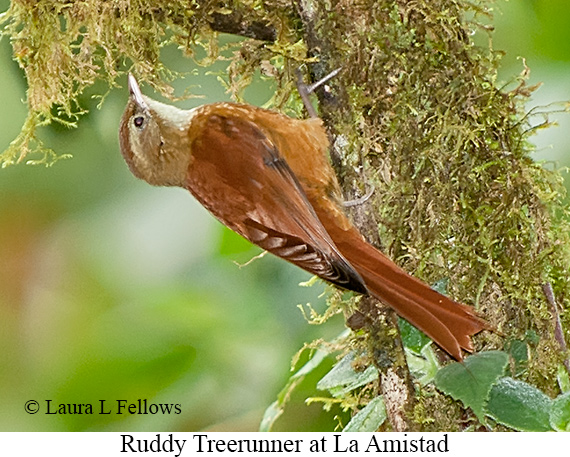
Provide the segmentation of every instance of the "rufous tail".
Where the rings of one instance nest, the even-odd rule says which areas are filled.
[[[405,272],[381,252],[365,241],[357,230],[353,228],[343,232],[341,236],[333,237],[336,245],[352,266],[360,273],[372,296],[391,307],[402,317],[424,332],[442,348],[457,360],[462,360],[462,349],[472,352],[474,348],[470,336],[490,327],[470,307],[456,302],[437,292],[424,283]]]

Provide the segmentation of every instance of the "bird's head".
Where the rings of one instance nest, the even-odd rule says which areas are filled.
[[[179,186],[183,184],[186,177],[187,170],[191,160],[191,154],[188,139],[188,129],[195,110],[183,110],[154,100],[142,94],[139,86],[133,75],[129,74],[128,81],[130,95],[120,123],[119,136],[121,152],[131,171],[135,176],[153,185],[164,186]]]

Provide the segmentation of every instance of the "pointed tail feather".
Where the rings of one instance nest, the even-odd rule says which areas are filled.
[[[432,289],[428,285],[406,273],[378,250],[366,242],[355,229],[351,229],[333,238],[340,251],[362,276],[372,296],[393,308],[398,314],[423,331],[448,353],[458,360],[462,360],[462,349],[472,352],[473,346],[470,337],[480,331],[489,327],[475,312],[472,308],[454,301]]]

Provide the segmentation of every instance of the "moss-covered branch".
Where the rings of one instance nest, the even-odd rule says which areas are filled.
[[[352,216],[365,235],[410,272],[430,283],[444,279],[451,297],[475,306],[498,331],[481,334],[476,340],[478,350],[524,347],[527,353],[524,370],[517,370],[517,377],[552,395],[558,394],[557,371],[566,358],[554,333],[563,331],[568,341],[569,315],[570,227],[561,175],[531,160],[530,129],[523,105],[532,89],[524,83],[525,68],[518,86],[508,92],[497,88],[496,73],[500,54],[489,47],[477,47],[470,37],[490,32],[478,21],[489,21],[490,13],[487,1],[441,0],[400,1],[396,0],[329,1],[281,0],[225,2],[167,0],[158,4],[133,0],[101,1],[16,1],[0,19],[4,35],[11,38],[15,57],[27,75],[30,118],[19,139],[0,158],[4,165],[25,159],[36,126],[55,120],[74,123],[82,113],[77,97],[99,78],[113,88],[118,77],[130,70],[168,96],[168,82],[175,74],[161,62],[160,48],[168,43],[177,43],[189,58],[197,58],[197,49],[205,49],[208,57],[199,61],[207,65],[222,55],[228,62],[229,90],[238,96],[257,71],[276,80],[276,90],[272,105],[289,113],[301,113],[301,105],[294,89],[294,70],[303,65],[315,79],[340,66],[344,70],[318,95],[321,113],[334,139],[333,159],[347,198],[363,195],[373,186],[373,197],[352,210]],[[408,391],[416,397],[407,418],[423,429],[460,429],[465,422],[465,411],[430,385],[413,384]],[[382,313],[360,310],[367,318],[354,334],[349,346],[367,351],[369,363],[380,366],[377,356],[386,349],[377,347],[379,322],[390,322]],[[219,49],[216,30],[248,37],[226,50]],[[555,303],[559,305],[558,327],[542,285],[551,284]],[[388,358],[395,368],[403,361],[393,354]]]
[[[160,53],[163,46],[169,43],[176,43],[191,57],[198,48],[205,48],[211,60],[217,57],[217,39],[213,30],[231,32],[255,38],[275,39],[277,28],[271,24],[275,19],[272,15],[255,7],[257,2],[230,2],[225,6],[223,2],[170,0],[157,3],[132,0],[122,0],[111,2],[95,1],[42,0],[35,2],[14,0],[9,9],[0,16],[1,35],[11,39],[15,58],[25,72],[28,83],[27,103],[33,123],[27,123],[19,138],[0,157],[0,162],[5,166],[25,159],[30,148],[30,140],[35,138],[35,126],[56,121],[73,126],[84,111],[79,102],[79,96],[98,79],[105,81],[110,88],[116,86],[116,79],[128,69],[147,81],[165,95],[172,95],[172,90],[168,83],[176,74],[162,64]]]

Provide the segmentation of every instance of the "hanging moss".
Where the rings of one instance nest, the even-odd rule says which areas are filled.
[[[533,88],[526,85],[527,68],[509,91],[497,88],[497,70],[501,54],[491,48],[474,45],[473,34],[489,35],[490,2],[455,0],[367,0],[330,2],[323,0],[282,0],[226,2],[165,0],[158,3],[131,0],[97,1],[14,0],[9,10],[0,17],[2,35],[11,39],[15,58],[25,72],[28,83],[27,101],[30,114],[21,134],[0,157],[3,166],[26,160],[34,150],[42,153],[36,162],[51,164],[55,156],[41,145],[34,149],[37,127],[55,121],[75,125],[83,112],[77,97],[99,78],[114,88],[117,78],[129,70],[167,96],[173,94],[168,82],[177,75],[160,61],[160,47],[173,42],[204,66],[222,58],[228,61],[227,88],[237,99],[256,73],[275,80],[276,94],[269,104],[290,114],[303,112],[294,87],[294,70],[301,66],[317,78],[340,66],[343,70],[330,84],[330,90],[318,92],[322,117],[335,140],[332,158],[347,198],[363,194],[373,186],[374,196],[351,213],[360,230],[408,271],[430,283],[446,279],[448,295],[476,307],[497,331],[476,336],[477,350],[508,348],[514,340],[529,347],[528,365],[517,376],[554,396],[558,391],[556,372],[565,356],[554,336],[553,312],[541,286],[551,283],[567,338],[569,325],[570,221],[560,172],[546,169],[532,160],[531,129],[525,105]],[[419,389],[413,419],[421,429],[457,429],[463,409],[428,385]],[[374,350],[365,331],[356,332],[348,345],[365,349],[374,364]],[[217,32],[235,33],[244,39],[220,47]],[[370,397],[370,385],[359,400],[363,405]],[[197,49],[206,50],[199,59]]]
[[[227,29],[226,16],[235,19],[233,11],[241,18],[247,17],[241,31],[247,34],[259,33],[266,37],[272,37],[276,30],[266,18],[272,15],[258,8],[260,2],[252,1],[239,2],[234,9],[228,9],[219,2],[166,0],[156,3],[132,0],[105,2],[94,0],[77,1],[57,0],[41,0],[33,2],[14,0],[7,11],[0,15],[0,35],[11,40],[14,57],[24,71],[28,82],[27,99],[30,116],[20,135],[0,157],[0,163],[4,166],[23,161],[30,152],[40,152],[40,159],[32,162],[51,164],[57,155],[41,147],[37,148],[32,145],[36,139],[36,127],[55,121],[73,127],[84,112],[78,100],[83,91],[101,78],[111,88],[116,86],[116,79],[129,69],[164,95],[172,96],[172,89],[168,84],[177,74],[162,63],[160,53],[162,46],[173,43],[181,47],[189,57],[195,56],[196,49],[206,49],[207,56],[198,62],[207,65],[218,57],[218,40],[214,28]]]
[[[507,92],[496,88],[496,73],[501,54],[475,45],[470,38],[474,32],[486,33],[487,28],[476,21],[487,19],[485,2],[474,8],[473,3],[445,0],[424,2],[360,1],[352,9],[341,4],[313,15],[313,27],[322,47],[331,51],[330,66],[343,65],[338,85],[347,89],[340,108],[323,102],[325,118],[333,125],[338,137],[344,137],[339,170],[347,194],[363,193],[362,183],[372,183],[376,191],[360,221],[366,234],[378,229],[381,246],[409,271],[430,283],[445,278],[450,296],[477,307],[498,332],[477,336],[478,349],[503,348],[513,341],[526,341],[529,330],[539,335],[538,341],[529,344],[530,355],[528,369],[519,376],[553,395],[559,392],[556,371],[565,356],[554,336],[553,313],[541,286],[551,283],[562,312],[563,327],[568,329],[569,271],[570,262],[568,212],[562,203],[566,194],[558,171],[549,171],[532,160],[531,130],[524,105],[533,89],[525,84],[526,67],[516,87]],[[464,19],[468,10],[473,20]]]

